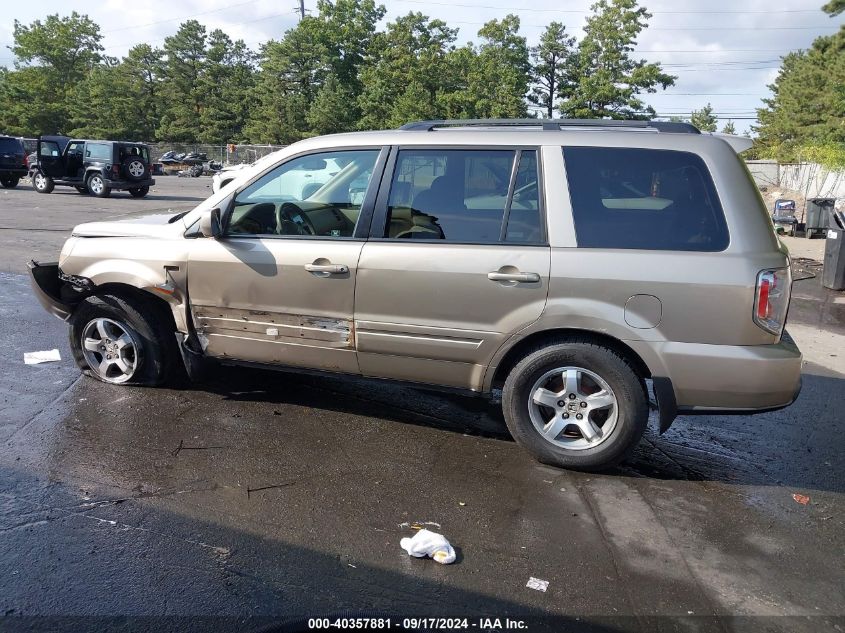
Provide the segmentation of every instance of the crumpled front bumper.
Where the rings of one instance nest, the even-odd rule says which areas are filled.
[[[28,265],[30,270],[31,284],[35,295],[46,311],[60,319],[66,321],[70,318],[74,308],[73,304],[63,299],[61,290],[64,283],[59,276],[59,268],[57,262],[40,263],[33,260]]]

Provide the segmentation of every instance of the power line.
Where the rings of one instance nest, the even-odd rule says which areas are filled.
[[[135,25],[102,31],[103,34],[141,28],[152,26],[169,22],[188,19],[200,16],[227,10],[237,7],[255,3],[258,0],[246,0],[248,1],[211,10],[174,18],[170,18],[139,25]]]
[[[439,2],[428,0],[393,0],[403,3],[482,9],[509,10],[524,12],[549,13],[571,13],[584,14],[593,12],[586,9],[549,9],[473,4],[467,4],[448,2]],[[819,9],[773,9],[769,10],[656,10],[647,12],[654,15],[661,14],[711,14],[715,15],[728,14],[762,14],[785,13],[820,13]]]
[[[656,27],[648,25],[645,30],[650,31],[671,31],[675,32],[698,31],[776,31],[809,30],[818,31],[826,29],[838,29],[839,25],[809,26],[771,27],[727,27],[723,26],[705,27],[684,27],[680,26],[664,27]],[[449,20],[453,24],[480,25],[487,24],[485,22]],[[545,28],[549,25],[533,24],[526,24],[522,26],[537,28]]]

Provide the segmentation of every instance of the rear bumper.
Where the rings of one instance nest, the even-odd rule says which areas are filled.
[[[729,346],[671,342],[653,343],[636,342],[632,346],[649,365],[654,376],[671,382],[671,390],[674,395],[677,414],[747,414],[775,410],[791,405],[800,393],[802,357],[800,350],[785,331],[780,343],[772,345],[740,346]]]
[[[61,290],[63,283],[58,274],[59,270],[57,262],[41,263],[31,260],[28,265],[31,277],[31,283],[35,296],[47,312],[66,322],[73,312],[73,305],[61,299]]]
[[[132,188],[150,187],[155,185],[155,180],[151,178],[141,181],[115,180],[106,179],[105,182],[106,186],[115,190],[124,190]]]
[[[15,177],[22,178],[28,175],[28,171],[26,167],[14,168],[4,167],[0,167],[0,177]]]

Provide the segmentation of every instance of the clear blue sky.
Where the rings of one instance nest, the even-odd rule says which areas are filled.
[[[644,31],[637,46],[638,56],[663,63],[666,69],[679,77],[674,88],[645,98],[661,115],[686,114],[710,101],[722,120],[736,118],[737,129],[743,131],[753,122],[741,119],[753,116],[776,73],[780,57],[791,50],[807,48],[816,36],[834,33],[844,18],[829,18],[819,9],[824,0],[711,0],[655,0],[642,2],[653,14],[648,30]],[[254,48],[268,39],[277,38],[297,21],[297,0],[145,0],[133,3],[117,0],[98,2],[96,11],[91,11],[92,4],[63,0],[47,0],[37,3],[4,3],[0,35],[0,65],[12,65],[13,57],[7,47],[11,42],[14,19],[27,23],[51,13],[86,12],[101,25],[107,54],[121,56],[135,43],[146,42],[159,46],[183,19],[194,18],[213,28],[221,28],[235,38],[241,38]],[[410,11],[420,11],[460,29],[460,41],[477,40],[476,31],[485,21],[512,13],[519,15],[530,45],[535,44],[544,25],[553,20],[561,21],[578,36],[592,0],[536,0],[529,3],[519,0],[391,0],[382,3],[388,8],[387,20]],[[306,8],[314,8],[317,0],[306,0]]]

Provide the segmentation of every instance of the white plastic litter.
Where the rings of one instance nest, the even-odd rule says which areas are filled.
[[[446,538],[440,534],[425,529],[421,529],[411,538],[402,538],[399,545],[410,555],[416,557],[424,557],[428,556],[432,558],[437,562],[443,564],[449,564],[455,561],[456,557],[455,551]]]
[[[530,577],[526,585],[526,587],[543,592],[546,592],[550,581]]]
[[[51,349],[53,350],[40,351],[24,353],[24,362],[28,365],[38,364],[46,362],[61,361],[60,353],[58,349]]]

